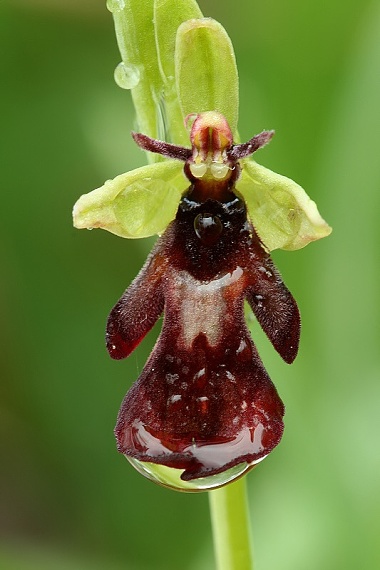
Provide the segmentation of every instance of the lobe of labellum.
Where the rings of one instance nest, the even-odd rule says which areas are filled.
[[[155,256],[153,251],[138,275],[112,310],[107,320],[106,344],[111,357],[115,359],[121,359],[127,357],[137,346],[153,326],[164,309],[164,297],[162,287],[162,276],[167,264],[167,260],[159,255]]]
[[[297,355],[300,335],[300,314],[296,303],[293,297],[284,284],[276,268],[268,257],[257,273],[254,285],[248,288],[246,297],[254,313],[262,328],[277,351],[286,363],[292,363]]]

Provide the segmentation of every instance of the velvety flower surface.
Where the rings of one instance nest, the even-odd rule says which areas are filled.
[[[140,377],[127,394],[121,407],[115,431],[119,450],[127,456],[184,470],[181,477],[184,481],[214,475],[243,462],[253,464],[267,455],[279,442],[282,434],[284,407],[264,368],[245,323],[243,305],[246,298],[274,347],[286,362],[291,363],[297,354],[300,326],[299,314],[296,303],[286,287],[248,217],[245,203],[235,194],[235,184],[240,175],[239,160],[267,142],[273,133],[262,133],[244,145],[233,145],[231,132],[225,119],[217,113],[204,113],[195,117],[191,133],[192,150],[150,139],[143,135],[135,135],[135,140],[143,147],[183,161],[190,185],[181,200],[175,217],[159,240],[140,273],[110,313],[107,328],[107,344],[111,357],[118,359],[128,356],[164,311],[164,322],[158,341]]]

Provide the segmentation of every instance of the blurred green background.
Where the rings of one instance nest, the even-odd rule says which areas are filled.
[[[209,570],[214,568],[207,496],[172,493],[141,478],[116,451],[112,430],[123,395],[142,369],[153,341],[152,335],[126,362],[110,361],[104,346],[104,327],[108,312],[142,264],[153,241],[127,241],[101,231],[79,231],[72,228],[71,207],[77,198],[115,175],[145,163],[145,158],[128,136],[135,123],[129,93],[115,86],[112,73],[119,60],[111,15],[102,0],[4,0],[0,3],[1,129],[1,265],[0,506],[0,568],[6,570],[122,569]],[[299,358],[290,368],[280,360],[255,324],[252,329],[265,363],[287,407],[285,436],[279,448],[248,477],[257,570],[373,569],[380,567],[380,452],[379,258],[380,5],[373,1],[236,0],[200,0],[201,10],[226,26],[235,47],[241,82],[240,132],[243,140],[265,128],[276,128],[276,139],[256,157],[263,164],[302,183],[334,230],[332,236],[295,253],[276,252],[275,259],[302,312],[303,328]]]

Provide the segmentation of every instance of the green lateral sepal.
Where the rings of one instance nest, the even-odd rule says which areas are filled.
[[[106,181],[104,185],[88,194],[82,195],[76,203],[73,210],[74,226],[79,229],[102,228],[123,238],[142,238],[162,233],[175,217],[181,197],[189,184],[183,173],[183,164],[176,161],[165,161],[165,162],[148,165],[120,175],[111,180]]]
[[[236,190],[246,203],[249,216],[258,234],[269,252],[276,249],[296,250],[304,247],[311,242],[327,236],[331,233],[332,229],[323,219],[319,213],[315,202],[311,200],[302,187],[287,177],[275,173],[251,160],[242,160],[242,174],[236,185]]]

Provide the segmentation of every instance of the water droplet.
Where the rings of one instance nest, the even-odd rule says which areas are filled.
[[[198,492],[207,491],[221,487],[237,479],[253,468],[258,461],[253,464],[248,464],[244,462],[233,467],[221,473],[207,477],[203,477],[184,482],[181,478],[183,470],[152,463],[140,461],[130,457],[126,457],[132,466],[141,474],[150,480],[165,487],[179,491],[188,492]]]
[[[110,12],[115,13],[119,12],[124,9],[125,5],[125,0],[107,0],[106,5],[107,8]]]
[[[138,472],[154,482],[164,486],[181,491],[193,492],[211,490],[222,486],[238,478],[251,469],[265,457],[270,450],[265,448],[263,438],[265,429],[261,423],[251,428],[245,427],[241,430],[236,430],[236,436],[226,438],[222,441],[218,438],[207,441],[203,440],[200,446],[194,437],[173,437],[169,440],[163,441],[158,438],[139,421],[134,421],[130,430],[123,433],[123,439],[117,436],[119,444],[119,448],[128,444],[129,452],[138,453],[140,458],[133,457],[128,453],[123,454]],[[243,459],[239,462],[238,458],[251,456],[253,460],[249,463]],[[158,463],[152,462],[153,457]],[[241,420],[238,414],[237,421]],[[147,460],[141,458],[145,455]]]
[[[138,84],[140,80],[140,72],[137,66],[130,64],[125,64],[123,61],[116,66],[114,73],[114,78],[117,85],[123,89],[131,89],[135,88]]]
[[[208,213],[203,213],[197,215],[194,221],[194,229],[197,236],[206,246],[210,246],[214,245],[219,238],[222,232],[223,228],[223,224],[218,216],[214,216]]]

